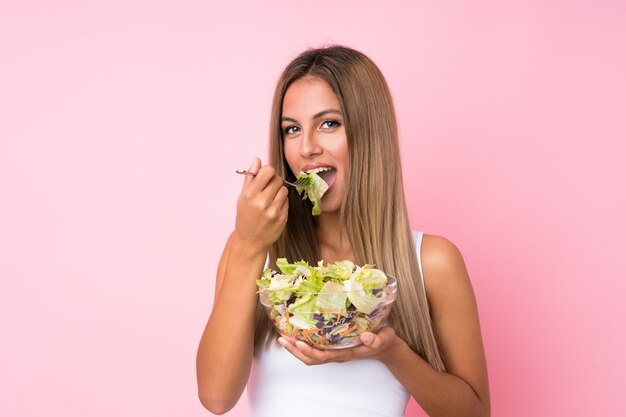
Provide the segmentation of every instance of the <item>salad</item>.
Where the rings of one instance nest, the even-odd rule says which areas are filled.
[[[327,168],[317,168],[305,172],[301,172],[297,177],[296,182],[298,185],[296,189],[298,193],[302,195],[304,199],[308,198],[313,204],[312,215],[321,215],[321,198],[328,188],[328,184],[317,174]]]
[[[376,331],[388,314],[395,297],[396,281],[371,265],[357,266],[350,261],[342,261],[324,265],[322,260],[314,268],[304,261],[289,264],[285,258],[279,258],[276,263],[279,271],[265,270],[262,277],[257,281],[261,302],[267,309],[269,316],[277,330],[284,336],[301,340],[320,348],[336,348],[360,345],[360,334],[366,331]]]

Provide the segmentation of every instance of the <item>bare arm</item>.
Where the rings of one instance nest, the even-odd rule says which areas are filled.
[[[396,337],[384,362],[430,416],[490,416],[490,403],[486,363],[481,336],[476,303],[471,285],[461,254],[455,246],[443,237],[425,236],[423,244],[422,255],[425,281],[434,328],[446,366],[446,372],[438,372],[409,348],[406,344]]]
[[[249,251],[236,242],[237,238],[233,232],[227,243],[218,270],[218,279],[216,283],[216,294],[212,313],[206,326],[198,349],[197,362],[198,392],[202,404],[213,413],[222,414],[233,407],[243,392],[249,373],[253,354],[254,316],[256,301],[254,282],[260,276],[266,254],[262,252],[256,253]]]
[[[271,167],[263,167],[255,178],[247,177],[238,204],[237,225],[227,242],[218,267],[215,296],[213,309],[201,339],[197,354],[197,377],[199,398],[206,408],[216,414],[223,414],[235,405],[244,389],[249,375],[253,354],[256,295],[256,279],[260,277],[269,247],[279,236],[287,219],[287,191],[282,182]],[[259,170],[260,162],[256,161],[251,168],[252,173]]]

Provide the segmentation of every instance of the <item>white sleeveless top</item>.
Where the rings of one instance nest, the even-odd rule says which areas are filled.
[[[270,347],[260,352],[254,359],[247,387],[249,406],[249,417],[313,417],[330,416],[353,417],[403,417],[409,397],[409,393],[382,362],[372,359],[362,359],[339,363],[330,363],[321,365],[307,366],[277,343],[273,343]],[[423,234],[419,232],[413,232],[420,274],[422,270],[420,251]]]

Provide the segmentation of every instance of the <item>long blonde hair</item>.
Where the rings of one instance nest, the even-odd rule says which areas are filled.
[[[444,371],[444,363],[437,345],[410,229],[403,190],[396,119],[390,92],[382,73],[368,57],[357,51],[341,45],[304,51],[288,65],[279,80],[274,95],[270,126],[270,162],[280,175],[288,179],[295,179],[284,157],[281,121],[283,98],[290,85],[302,77],[313,77],[326,81],[337,96],[344,119],[349,152],[349,164],[346,181],[346,192],[343,197],[340,213],[340,225],[348,238],[357,264],[373,264],[398,279],[398,295],[389,317],[390,325],[405,342],[436,369]],[[279,239],[270,249],[270,265],[275,265],[276,257],[285,257],[291,261],[303,259],[317,265],[319,255],[315,220],[311,214],[310,202],[304,201],[294,192],[289,191],[289,221]],[[271,325],[259,304],[257,311],[255,345],[259,347],[269,340]]]

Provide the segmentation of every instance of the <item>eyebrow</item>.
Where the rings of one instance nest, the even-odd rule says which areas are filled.
[[[328,114],[335,114],[342,115],[341,111],[336,109],[329,109],[323,110],[317,113],[313,116],[313,120],[319,118]],[[294,119],[289,117],[283,116],[282,118],[281,116],[281,121],[285,121],[297,123],[297,120]]]

